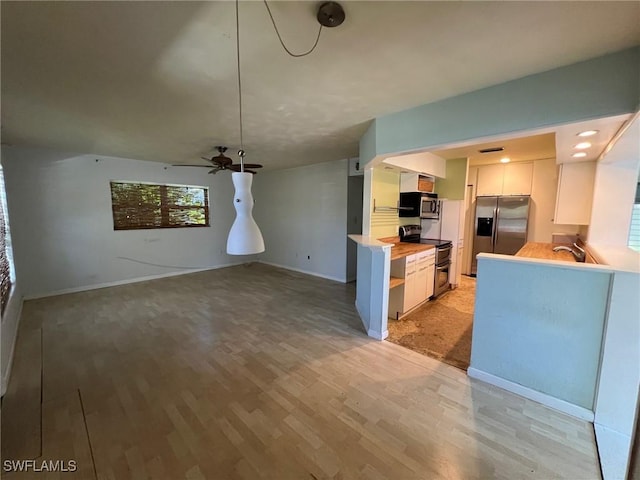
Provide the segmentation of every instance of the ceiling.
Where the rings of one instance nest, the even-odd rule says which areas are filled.
[[[244,1],[240,3],[241,47],[246,161],[263,163],[268,170],[357,156],[359,139],[373,118],[640,44],[640,2],[447,2],[342,2],[347,16],[343,26],[323,30],[317,49],[307,58],[291,58],[281,49],[263,3]],[[41,146],[66,151],[99,154],[173,163],[193,163],[219,143],[235,149],[239,143],[235,54],[234,2],[2,2],[1,6],[2,91],[2,143]],[[315,40],[317,2],[269,2],[285,43],[295,52],[307,50]]]
[[[469,165],[474,166],[498,163],[506,157],[511,162],[529,161],[543,159],[555,159],[557,163],[572,163],[598,160],[610,142],[629,120],[633,119],[631,114],[626,114],[541,129],[534,134],[524,132],[518,134],[504,135],[500,138],[479,143],[467,142],[463,145],[431,151],[436,156],[447,159],[461,158],[465,157],[469,159]],[[479,150],[491,149],[502,148],[501,151],[483,153]],[[578,135],[590,131],[594,133],[586,138]],[[576,148],[579,144],[585,142],[589,144],[583,148]]]
[[[501,158],[507,157],[513,162],[555,158],[555,133],[548,133],[546,134],[534,135],[521,138],[515,138],[503,140],[499,140],[460,147],[435,151],[431,153],[446,159],[462,158],[465,157],[469,159],[469,166],[499,163]],[[503,147],[505,149],[499,152],[483,153],[479,152],[479,150]]]

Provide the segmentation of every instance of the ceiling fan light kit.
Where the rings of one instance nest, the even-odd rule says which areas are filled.
[[[229,233],[227,241],[227,254],[234,255],[246,255],[262,253],[265,249],[264,240],[260,230],[252,215],[254,202],[251,190],[253,172],[244,168],[262,168],[257,164],[244,164],[244,158],[245,154],[243,142],[242,101],[242,90],[240,64],[240,45],[239,0],[235,0],[236,22],[237,74],[238,84],[239,116],[240,149],[238,153],[240,159],[239,172],[224,154],[226,147],[217,147],[220,155],[210,160],[215,163],[214,159],[218,158],[218,168],[209,173],[214,173],[221,169],[233,169],[232,179],[235,190],[234,201],[236,216]],[[293,54],[285,45],[280,35],[266,0],[263,1],[268,12],[281,45],[288,54],[294,57],[301,57],[309,54],[316,48],[323,27],[334,27],[342,24],[345,18],[344,10],[338,3],[330,1],[320,5],[317,14],[317,19],[320,24],[317,38],[313,46],[309,51],[302,54]]]

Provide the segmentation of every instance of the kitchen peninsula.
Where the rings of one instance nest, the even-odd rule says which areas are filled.
[[[598,371],[613,272],[609,266],[576,262],[572,254],[566,251],[553,252],[554,244],[540,244],[528,243],[514,256],[487,254],[478,254],[477,293],[473,329],[473,342],[469,375],[496,385],[587,420],[593,421],[598,378]]]
[[[381,238],[380,241],[392,244],[390,259],[390,275],[388,305],[388,317],[398,319],[404,316],[412,310],[421,305],[434,295],[435,289],[435,267],[436,249],[434,245],[400,241],[400,236]]]

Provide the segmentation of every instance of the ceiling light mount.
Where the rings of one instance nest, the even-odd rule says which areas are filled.
[[[339,3],[331,1],[321,4],[317,13],[317,20],[322,26],[331,28],[341,25],[345,19],[345,12]]]
[[[318,31],[316,39],[312,47],[308,51],[301,53],[294,53],[286,46],[278,29],[267,0],[262,0],[266,8],[277,36],[281,45],[287,54],[296,58],[307,56],[314,51],[318,44],[323,27],[335,27],[341,25],[346,17],[342,6],[336,2],[331,1],[321,4],[318,10],[316,18],[320,25]]]

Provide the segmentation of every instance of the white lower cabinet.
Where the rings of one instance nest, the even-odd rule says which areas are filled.
[[[427,293],[427,257],[419,258],[416,265],[416,275],[414,291],[414,295],[415,305],[423,302],[428,298]]]
[[[432,297],[434,293],[435,281],[435,263],[433,260],[427,267],[427,298]]]
[[[399,318],[410,310],[423,302],[433,295],[434,287],[435,261],[435,250],[430,250],[391,261],[391,276],[404,279],[404,284],[391,289],[389,293],[389,299],[388,316],[394,318]]]
[[[457,258],[456,272],[456,276],[455,281],[456,279],[456,285],[460,285],[463,267],[464,250],[464,246],[462,242],[461,241],[458,247]]]
[[[460,284],[463,266],[463,262],[464,248],[463,240],[459,240],[458,244],[453,247],[452,251],[451,264],[449,274],[449,282],[452,286],[453,289]]]

